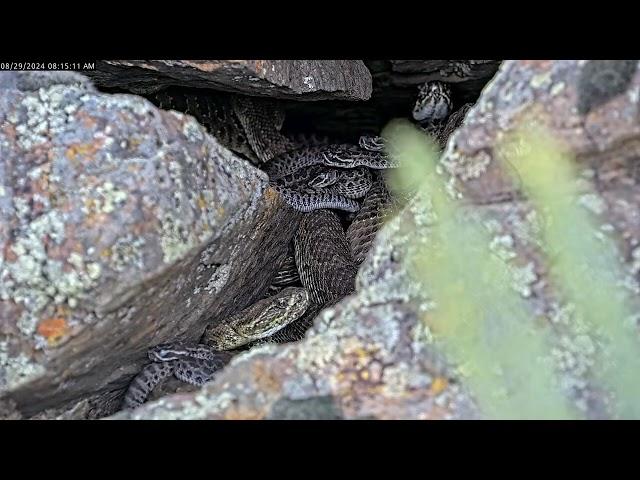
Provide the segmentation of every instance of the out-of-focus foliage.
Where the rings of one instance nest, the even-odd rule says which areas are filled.
[[[389,154],[396,156],[403,166],[389,181],[397,194],[419,190],[427,194],[416,197],[413,201],[423,201],[435,218],[426,245],[420,248],[416,258],[408,259],[408,265],[426,286],[437,307],[425,314],[424,320],[440,346],[459,367],[486,417],[510,419],[569,419],[582,417],[559,386],[559,378],[552,362],[550,337],[552,333],[548,323],[532,317],[529,307],[515,288],[506,262],[488,248],[491,240],[485,227],[478,220],[463,214],[460,204],[446,193],[443,178],[436,173],[438,157],[436,148],[426,135],[407,122],[394,121],[385,130]],[[614,243],[598,237],[587,211],[577,204],[572,160],[543,132],[522,129],[507,139],[510,153],[501,160],[511,164],[504,170],[516,173],[525,193],[544,218],[542,239],[554,282],[566,300],[575,306],[575,312],[588,322],[604,353],[599,359],[595,380],[616,394],[618,416],[626,418],[640,418],[640,387],[635,380],[640,360],[637,335],[628,319],[632,316],[619,283],[623,275]]]
[[[640,384],[637,379],[640,368],[640,353],[637,330],[628,290],[621,284],[626,274],[620,261],[615,241],[600,232],[587,210],[579,206],[575,199],[579,196],[576,186],[575,162],[567,155],[562,153],[562,146],[553,141],[552,136],[539,128],[530,127],[514,133],[522,147],[520,155],[512,155],[510,161],[519,172],[528,197],[539,211],[543,211],[546,217],[542,233],[548,259],[553,259],[549,264],[553,279],[567,299],[575,306],[575,312],[600,339],[600,347],[593,374],[599,383],[615,392],[617,414],[623,418],[640,418]]]

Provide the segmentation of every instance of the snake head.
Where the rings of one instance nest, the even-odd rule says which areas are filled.
[[[341,168],[352,168],[359,165],[358,162],[359,152],[357,149],[346,147],[335,148],[323,153],[323,163],[326,165]]]
[[[446,83],[438,81],[427,81],[419,89],[418,97],[413,109],[413,118],[417,121],[426,123],[443,121],[449,114],[452,107],[450,87]]]
[[[235,327],[237,333],[250,340],[256,340],[268,337],[280,330],[299,318],[306,310],[309,305],[310,299],[309,295],[306,289],[297,287],[289,287],[284,289],[276,295],[268,299],[268,306],[258,315],[251,319],[251,321],[244,323]]]
[[[309,181],[308,185],[316,189],[323,188],[334,184],[338,179],[338,174],[336,170],[329,170],[319,174]]]
[[[384,150],[385,145],[384,140],[381,136],[372,136],[364,135],[359,138],[359,143],[358,141],[360,147],[366,150],[373,151],[380,151]]]
[[[161,344],[151,348],[148,352],[148,356],[152,361],[157,362],[165,362],[174,360],[184,358],[184,349],[180,345],[174,344]]]

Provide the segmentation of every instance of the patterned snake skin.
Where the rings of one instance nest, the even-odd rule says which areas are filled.
[[[296,209],[307,213],[303,219],[294,238],[294,254],[285,259],[274,281],[268,296],[223,322],[208,326],[198,346],[162,345],[149,350],[151,361],[133,381],[125,397],[124,407],[132,408],[143,403],[152,389],[161,381],[172,374],[185,382],[200,385],[208,381],[229,361],[233,353],[222,351],[267,341],[287,342],[301,339],[320,311],[354,291],[357,267],[364,259],[380,227],[397,204],[388,191],[380,170],[397,166],[384,152],[384,140],[380,137],[361,137],[359,146],[344,144],[326,144],[322,138],[316,144],[294,150],[300,143],[284,138],[279,132],[283,119],[269,102],[259,103],[257,108],[253,99],[229,100],[226,107],[212,110],[211,103],[198,103],[198,96],[186,97],[187,114],[199,110],[197,117],[224,143],[233,145],[232,149],[258,161],[264,162],[271,181],[270,186],[281,194]],[[413,114],[417,120],[446,118],[451,107],[448,87],[430,82],[421,87]],[[425,127],[443,147],[447,138],[462,122],[470,105],[465,105],[444,121],[433,122]],[[335,208],[357,213],[345,233],[338,216],[326,208]],[[295,287],[280,288],[301,281],[303,288]],[[362,206],[355,200],[363,197]]]
[[[364,197],[372,186],[372,173],[367,167],[357,167],[350,169],[333,168],[322,165],[311,165],[280,177],[271,182],[271,187],[280,194],[297,211],[308,212],[318,208],[334,208],[354,212],[359,209],[359,204],[352,200]]]
[[[299,318],[306,310],[310,302],[309,291],[303,288],[289,287],[274,295],[261,300],[223,322],[207,327],[203,336],[201,342],[217,350],[231,350],[255,341],[272,336],[276,332]]]
[[[176,110],[193,116],[224,146],[244,156],[257,166],[266,163],[274,157],[296,147],[295,143],[280,133],[284,118],[284,113],[273,100],[235,95],[219,94],[193,89],[171,87],[148,96],[149,100],[160,108]]]
[[[357,268],[354,262],[350,246],[340,221],[336,214],[330,210],[320,209],[307,214],[303,219],[294,238],[296,264],[298,265],[299,276],[303,286],[310,294],[311,304],[303,316],[277,332],[268,340],[279,343],[301,340],[321,310],[334,304],[354,291]]]
[[[389,217],[393,210],[394,202],[386,186],[381,174],[378,173],[372,187],[364,200],[361,208],[347,229],[346,235],[349,242],[355,263],[358,267],[363,262],[374,240],[377,233],[383,224]]]
[[[201,385],[212,379],[217,371],[225,365],[234,354],[223,351],[236,348],[251,342],[268,337],[298,319],[305,311],[310,303],[308,291],[302,288],[289,287],[273,296],[259,301],[226,320],[206,329],[201,344],[190,346],[178,344],[166,344],[153,347],[148,354],[152,362],[144,367],[142,371],[133,379],[125,395],[123,406],[127,408],[135,408],[144,402],[152,390],[165,378],[173,374],[179,379],[190,384]]]
[[[225,366],[233,356],[230,352],[217,352],[210,348],[202,345],[191,347],[174,344],[172,345],[157,345],[147,353],[152,362],[144,367],[140,373],[133,379],[125,395],[123,404],[123,408],[135,408],[145,402],[150,392],[163,380],[173,374],[179,379],[189,384],[201,385],[212,379],[216,372]]]
[[[365,196],[371,185],[369,169],[389,168],[394,166],[383,151],[371,151],[347,144],[327,144],[328,139],[311,136],[291,139],[280,132],[284,119],[284,113],[273,100],[239,95],[206,94],[196,89],[182,89],[173,87],[150,95],[150,100],[161,108],[178,110],[192,115],[199,121],[226,147],[244,156],[258,166],[266,164],[272,187],[296,210],[306,212],[319,208],[331,208],[355,212],[360,206],[352,200]],[[319,176],[324,167],[325,175],[332,174],[334,181],[329,186],[303,182],[309,166],[315,166]],[[336,169],[344,169],[339,174]]]

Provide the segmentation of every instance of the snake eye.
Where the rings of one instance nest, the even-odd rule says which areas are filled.
[[[288,302],[287,299],[283,298],[278,298],[275,303],[277,307],[282,308],[284,308],[288,306]]]

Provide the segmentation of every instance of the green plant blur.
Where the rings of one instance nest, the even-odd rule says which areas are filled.
[[[485,226],[464,216],[462,205],[446,193],[443,177],[437,174],[438,153],[430,138],[407,122],[393,121],[384,130],[389,154],[396,156],[402,165],[389,180],[392,189],[405,194],[419,187],[428,199],[428,208],[436,218],[429,230],[428,246],[407,264],[425,284],[437,307],[423,317],[441,348],[457,364],[481,409],[488,418],[515,419],[573,419],[584,417],[559,387],[559,375],[554,367],[550,350],[550,329],[547,321],[533,318],[524,299],[514,287],[507,263],[489,249],[491,238]],[[594,337],[599,339],[596,365],[590,377],[616,395],[616,416],[623,418],[640,418],[640,384],[634,378],[640,370],[640,357],[632,310],[620,281],[624,276],[614,241],[601,235],[586,210],[574,202],[577,194],[572,159],[543,131],[522,128],[504,141],[506,145],[517,145],[500,160],[511,165],[505,170],[515,173],[524,193],[544,219],[541,238],[553,283],[558,286],[564,299],[574,306],[576,315],[585,321]]]

